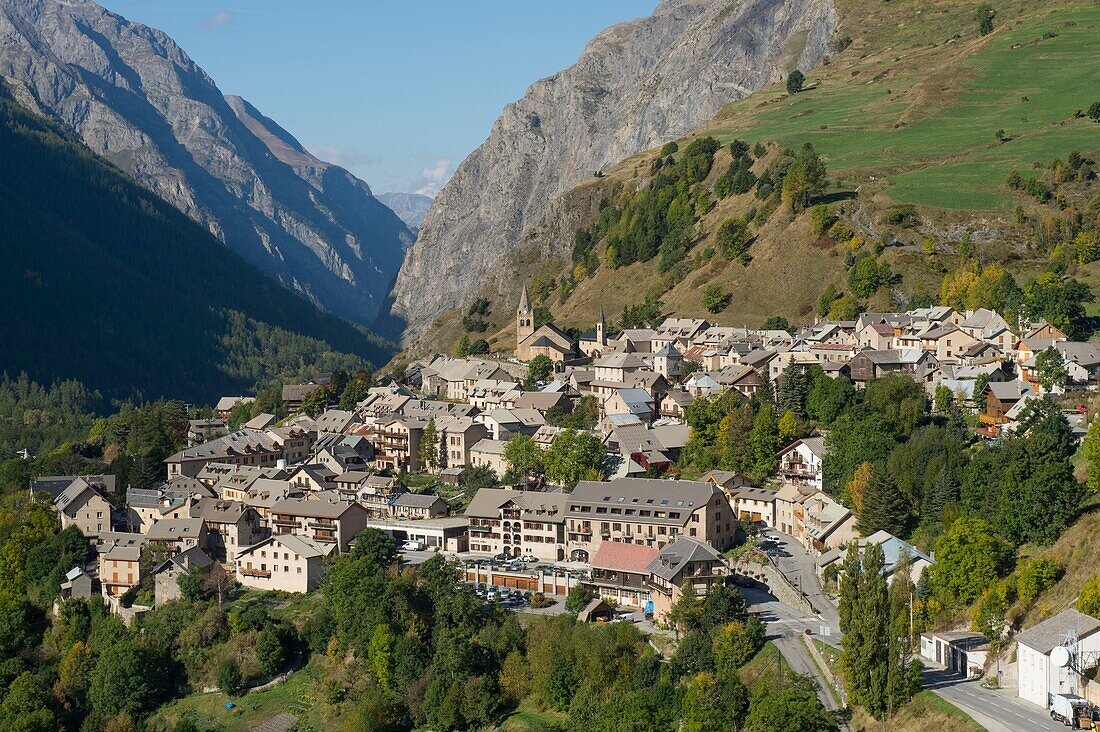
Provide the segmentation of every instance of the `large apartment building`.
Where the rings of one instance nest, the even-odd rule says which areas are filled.
[[[340,552],[348,552],[348,542],[366,526],[367,510],[357,503],[310,498],[285,498],[275,503],[271,508],[270,524],[273,536],[292,534],[309,538],[320,543],[336,543]]]
[[[560,492],[523,491],[485,488],[478,491],[467,508],[466,515],[469,519],[469,546],[471,552],[517,557],[530,555],[544,561],[559,561],[565,558],[565,504],[571,495]]]
[[[661,480],[642,478],[618,478],[609,482],[581,481],[568,497],[566,516],[567,549],[570,561],[588,561],[593,557],[603,541],[609,540],[662,548],[682,537],[709,544],[720,551],[729,546],[736,532],[736,519],[722,490],[707,482]]]

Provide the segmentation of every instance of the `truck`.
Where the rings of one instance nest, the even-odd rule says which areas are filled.
[[[1084,730],[1100,729],[1097,723],[1100,719],[1095,706],[1080,696],[1073,694],[1056,694],[1051,696],[1049,710],[1051,718],[1073,729]]]

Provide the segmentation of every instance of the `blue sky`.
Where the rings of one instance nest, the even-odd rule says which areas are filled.
[[[242,95],[321,157],[349,168],[379,192],[395,190],[434,194],[462,159],[483,141],[504,104],[522,96],[530,83],[574,63],[587,39],[613,23],[651,14],[657,0],[325,0],[309,3],[298,0],[231,0],[224,6],[209,0],[99,0],[110,10],[168,32],[213,78],[224,93]]]

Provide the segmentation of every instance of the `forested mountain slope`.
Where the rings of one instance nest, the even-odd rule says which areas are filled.
[[[610,314],[648,298],[660,298],[666,313],[709,317],[719,323],[758,326],[772,314],[803,321],[822,315],[897,308],[913,302],[944,301],[961,307],[1012,306],[968,291],[968,283],[991,263],[990,281],[1009,271],[1021,288],[1044,269],[1094,282],[1094,238],[1100,209],[1095,161],[1100,153],[1100,127],[1088,112],[1100,98],[1100,70],[1094,60],[1100,7],[1084,0],[1000,3],[983,30],[979,3],[840,0],[841,19],[826,64],[807,74],[802,90],[792,94],[779,84],[726,106],[711,121],[679,141],[677,152],[656,148],[637,155],[573,189],[549,209],[524,242],[475,292],[490,302],[494,325],[508,328],[521,281],[529,278],[533,297],[559,325],[590,329],[601,307]],[[784,175],[806,142],[812,144],[826,172],[807,203],[793,208],[783,197]],[[708,137],[721,143],[703,177],[681,178],[682,161],[691,141]],[[747,252],[724,256],[718,232],[731,220],[743,222]],[[442,347],[463,333],[457,316],[443,319],[424,342]],[[638,257],[609,257],[610,243],[648,239]],[[724,300],[716,311],[703,306],[702,293],[716,287]],[[510,349],[513,335],[505,329],[492,344]],[[736,139],[747,143],[736,157],[729,144]],[[728,185],[743,166],[750,175]],[[586,252],[574,252],[580,230]],[[873,263],[880,277],[866,277]]]
[[[379,340],[332,316],[327,316],[241,259],[201,227],[100,158],[60,126],[20,106],[4,93],[0,104],[0,371],[14,375],[24,371],[41,383],[73,378],[111,398],[141,392],[146,398],[164,395],[207,403],[221,393],[235,393],[279,374],[294,374],[308,366],[355,368],[365,360],[384,361],[389,353]]]
[[[329,312],[366,325],[373,320],[400,265],[411,235],[396,215],[372,196],[368,185],[343,169],[314,158],[287,132],[239,97],[224,97],[212,79],[173,40],[160,31],[123,18],[88,0],[5,0],[0,3],[0,74],[22,105],[54,116],[79,134],[86,144],[153,192],[199,222],[248,261]]]

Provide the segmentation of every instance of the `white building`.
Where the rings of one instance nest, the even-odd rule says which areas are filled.
[[[1064,646],[1070,638],[1076,638],[1076,657],[1080,661],[1093,666],[1100,655],[1100,621],[1070,608],[1017,635],[1018,697],[1047,709],[1050,695],[1074,693],[1084,696],[1080,675],[1052,656],[1052,652]],[[1054,656],[1064,656],[1065,651],[1058,651]]]
[[[304,593],[317,588],[322,578],[324,558],[338,550],[336,544],[316,541],[308,537],[291,534],[274,535],[239,553],[236,568],[236,578],[243,585],[262,590],[278,590],[297,593]]]
[[[797,440],[781,450],[778,456],[780,463],[778,472],[784,480],[799,486],[807,486],[819,490],[823,490],[822,469],[822,461],[825,453],[824,436],[812,436]]]

